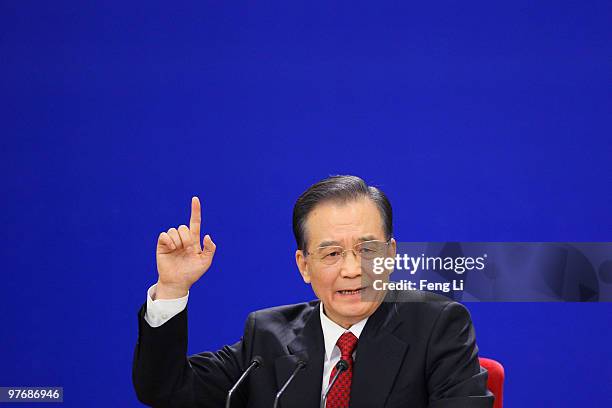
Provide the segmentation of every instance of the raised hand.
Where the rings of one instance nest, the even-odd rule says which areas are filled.
[[[190,287],[208,270],[212,262],[216,247],[209,235],[205,235],[201,246],[200,244],[201,207],[198,197],[192,197],[190,226],[181,225],[177,228],[170,228],[167,232],[163,232],[159,235],[156,252],[157,267],[159,276],[155,299],[171,299],[185,296]]]

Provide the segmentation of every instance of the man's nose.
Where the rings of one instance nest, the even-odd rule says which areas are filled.
[[[345,252],[343,261],[341,267],[340,273],[342,277],[349,278],[353,278],[361,276],[361,259],[357,255],[354,250],[349,250]]]

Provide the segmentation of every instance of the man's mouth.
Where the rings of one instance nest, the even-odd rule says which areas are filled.
[[[338,293],[342,295],[348,295],[346,296],[361,294],[364,290],[365,292],[366,287],[360,287],[362,288],[351,289],[341,290],[335,291]]]

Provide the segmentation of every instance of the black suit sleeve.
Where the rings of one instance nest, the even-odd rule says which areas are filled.
[[[241,374],[252,355],[247,345],[254,331],[254,319],[251,314],[246,323],[244,335],[240,341],[230,346],[226,346],[216,352],[204,352],[187,357],[187,308],[159,327],[153,329],[144,319],[146,308],[146,302],[138,313],[138,338],[134,353],[132,378],[138,399],[145,404],[154,407],[200,407],[223,406],[228,391]],[[234,395],[235,406],[245,405],[246,395],[240,392]]]
[[[444,408],[448,407],[457,408],[490,408],[493,404],[493,396],[486,388],[487,372],[480,368],[474,330],[469,313],[463,305],[451,301],[442,308],[435,323],[427,348],[426,367],[430,408]]]

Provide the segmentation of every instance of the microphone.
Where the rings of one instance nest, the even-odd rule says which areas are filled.
[[[346,360],[340,359],[336,365],[335,364],[336,373],[330,382],[324,393],[324,396],[322,406],[324,408],[326,405],[327,398],[329,393],[342,372],[348,370],[348,363]]]
[[[246,378],[250,373],[252,371],[263,365],[263,359],[259,356],[254,356],[254,357],[249,365],[240,377],[229,391],[226,398],[225,408],[230,408],[231,404],[231,399],[234,393],[239,386]]]
[[[288,386],[293,380],[297,373],[306,366],[306,362],[300,359],[297,363],[295,368],[289,378],[277,393],[275,398],[273,407],[276,408],[278,407],[278,403],[281,396],[285,391]]]

